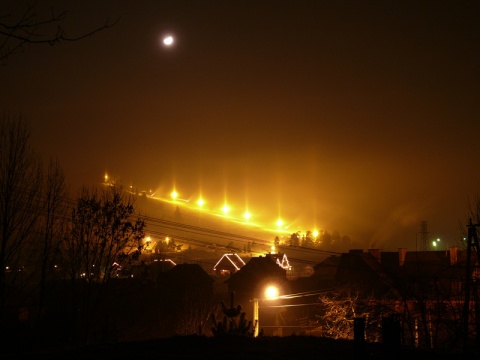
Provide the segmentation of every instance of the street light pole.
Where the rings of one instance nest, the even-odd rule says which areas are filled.
[[[253,301],[253,311],[254,329],[254,337],[258,337],[259,333],[259,300],[258,298],[254,298]]]
[[[254,332],[253,336],[258,338],[259,332],[259,297],[258,299],[257,297],[250,301],[253,301],[253,316]],[[264,298],[261,300],[273,300],[279,297],[279,291],[277,287],[275,286],[270,286],[265,289]]]

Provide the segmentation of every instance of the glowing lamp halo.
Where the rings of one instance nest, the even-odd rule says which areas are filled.
[[[277,286],[271,285],[269,286],[267,286],[265,290],[264,295],[267,300],[272,300],[278,298],[279,294],[279,290]]]

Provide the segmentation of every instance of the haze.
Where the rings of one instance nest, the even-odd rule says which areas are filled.
[[[379,247],[390,250],[400,247],[414,248],[421,221],[427,220],[431,236],[452,244],[460,239],[469,200],[479,192],[478,153],[480,73],[479,66],[480,10],[476,2],[427,1],[377,2],[342,1],[105,1],[57,1],[55,7],[69,11],[64,26],[73,35],[103,24],[107,18],[120,20],[115,26],[79,42],[32,48],[11,58],[0,70],[0,107],[5,113],[24,116],[31,128],[33,145],[43,157],[59,157],[71,188],[100,183],[106,173],[124,183],[167,197],[175,187],[182,198],[196,200],[200,192],[212,208],[220,208],[225,201],[243,212],[245,207],[275,221],[280,216],[296,229],[338,231],[366,247]],[[169,48],[161,45],[165,34],[171,34],[176,40]],[[2,7],[16,3],[8,0]]]

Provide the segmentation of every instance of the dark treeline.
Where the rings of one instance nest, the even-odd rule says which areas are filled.
[[[212,288],[200,289],[189,281],[178,281],[182,286],[175,286],[176,281],[162,278],[162,271],[147,266],[141,258],[145,234],[145,219],[135,213],[135,198],[118,186],[84,187],[78,191],[75,199],[70,202],[64,175],[58,162],[52,159],[45,165],[30,146],[29,132],[23,119],[4,118],[0,124],[0,323],[3,338],[2,346],[21,346],[52,343],[67,344],[88,343],[101,340],[141,339],[174,335],[197,333],[214,308]]]

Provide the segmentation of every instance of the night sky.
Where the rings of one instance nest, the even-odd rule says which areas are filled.
[[[32,46],[13,56],[0,69],[0,109],[11,116],[23,116],[30,127],[33,145],[43,158],[58,157],[73,192],[82,185],[99,184],[106,173],[126,185],[132,185],[167,197],[174,186],[184,199],[196,199],[200,191],[213,210],[227,201],[233,210],[248,207],[250,211],[274,222],[279,216],[296,229],[337,231],[366,246],[394,250],[398,247],[414,248],[421,221],[426,219],[431,236],[452,245],[461,237],[459,222],[465,223],[468,203],[480,190],[479,140],[480,128],[480,5],[478,1],[300,1],[269,0],[243,1],[166,0],[54,1],[55,9],[69,11],[62,25],[72,37],[102,25],[107,19],[119,21],[112,27],[83,40],[54,46]],[[175,43],[167,48],[160,42],[165,34],[174,35]],[[38,1],[37,9],[49,9],[51,1]],[[2,13],[7,5],[24,1],[2,1]]]

